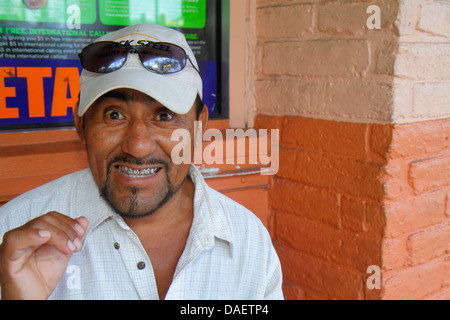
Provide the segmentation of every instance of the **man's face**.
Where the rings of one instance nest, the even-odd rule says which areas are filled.
[[[78,128],[85,140],[91,170],[104,198],[124,217],[135,218],[146,216],[161,208],[182,186],[187,176],[189,169],[189,164],[176,165],[171,162],[171,155],[172,149],[178,142],[171,141],[172,132],[176,129],[187,129],[194,139],[195,107],[184,115],[175,114],[148,96],[138,91],[130,89],[119,89],[110,92],[98,99],[88,110],[85,115],[84,127]],[[195,144],[191,141],[192,149]]]

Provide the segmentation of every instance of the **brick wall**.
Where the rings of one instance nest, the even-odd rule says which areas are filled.
[[[383,245],[383,253],[385,298],[426,299],[450,299],[450,217],[449,206],[450,184],[450,119],[399,125],[394,128],[390,157],[386,172],[386,209],[387,223]]]
[[[280,168],[278,174],[271,180],[269,227],[283,266],[285,284],[284,291],[287,299],[450,299],[450,169],[450,119],[396,125],[390,124],[350,123],[291,116],[275,116],[259,115],[255,121],[256,127],[273,129],[280,128]],[[380,266],[383,272],[382,290],[368,289],[366,284],[369,274],[366,269],[371,265]]]
[[[284,291],[287,299],[381,299],[381,290],[368,290],[366,286],[368,266],[373,265],[381,266],[383,232],[386,224],[383,207],[383,177],[381,169],[387,162],[385,157],[390,143],[390,125],[350,123],[289,116],[274,117],[261,115],[256,118],[256,127],[280,128],[280,166],[278,174],[272,180],[270,201],[271,213],[269,226],[282,263],[284,274]]]
[[[383,247],[384,276],[384,298],[427,299],[450,299],[450,219],[449,215],[450,165],[450,33],[450,3],[445,1],[419,1],[400,1],[398,22],[399,42],[394,72],[393,91],[394,96],[393,113],[393,120],[401,125],[396,125],[393,130],[389,159],[386,169],[386,198],[385,203],[387,222]]]
[[[437,0],[431,1],[418,0],[412,1],[402,0],[400,4],[398,22],[397,21],[399,35],[398,40],[398,49],[395,66],[395,74],[393,85],[395,98],[393,112],[393,120],[398,123],[413,122],[450,117],[450,32],[450,18],[450,2]]]
[[[285,283],[284,287],[286,299],[381,299],[383,290],[368,290],[366,283],[368,266],[382,266],[382,243],[386,222],[383,206],[384,193],[382,168],[386,165],[391,136],[392,77],[397,47],[394,24],[399,5],[394,1],[375,1],[388,14],[382,15],[382,30],[370,31],[366,27],[368,1],[331,2],[325,1],[258,1],[256,8],[256,67],[255,97],[258,116],[255,121],[255,126],[280,128],[280,168],[277,176],[273,178],[270,201],[271,211],[271,230],[283,267]]]
[[[255,127],[280,129],[280,170],[271,182],[269,226],[283,266],[286,299],[449,299],[450,270],[449,191],[450,154],[449,63],[448,13],[450,5],[444,1],[406,0],[367,1],[359,0],[339,1],[262,0],[249,2],[248,44],[254,55],[248,67],[254,72],[246,89],[253,94]],[[368,6],[374,4],[381,8],[381,30],[369,30],[366,26]],[[382,271],[382,289],[369,289],[366,282],[371,274],[366,272],[370,265],[380,266]]]
[[[397,1],[283,1],[256,1],[253,9],[256,13],[254,20],[254,33],[257,40],[248,42],[256,47],[249,52],[254,52],[255,65],[254,90],[257,114],[279,115],[284,114],[340,121],[385,123],[391,121],[392,86],[396,52],[398,47],[397,29],[395,23],[399,5]],[[366,26],[366,21],[369,16],[366,12],[369,5],[376,3],[382,11],[380,30],[369,30]]]

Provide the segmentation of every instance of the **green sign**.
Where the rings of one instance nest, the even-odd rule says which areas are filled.
[[[154,0],[150,1],[132,0],[99,0],[100,20],[104,25],[130,25],[144,22],[157,24],[169,27],[182,28],[193,28],[200,29],[205,27],[206,19],[206,0]]]
[[[210,115],[221,115],[218,108],[220,63],[216,49],[217,11],[217,0],[0,0],[0,130],[31,128],[43,128],[73,125],[73,110],[77,102],[80,89],[79,78],[81,67],[78,55],[82,48],[109,32],[122,28],[123,26],[141,23],[153,23],[177,29],[184,34],[198,62],[203,79],[203,101],[208,107]]]
[[[151,0],[147,1],[137,0],[99,0],[99,15],[100,21],[105,25],[124,26],[147,22],[175,28],[184,28],[201,29],[205,27],[206,21],[206,0]],[[96,0],[41,0],[42,6],[31,8],[31,4],[37,1],[17,0],[0,0],[0,20],[22,21],[31,22],[64,23],[73,24],[75,19],[80,19],[79,24],[94,24],[97,19],[97,13]]]
[[[77,23],[86,24],[91,24],[95,23],[97,18],[96,5],[96,0],[42,0],[43,6],[41,7],[32,7],[31,4],[37,1],[17,0],[0,0],[0,20],[5,20],[29,22],[69,23],[74,23],[73,19],[80,19]]]

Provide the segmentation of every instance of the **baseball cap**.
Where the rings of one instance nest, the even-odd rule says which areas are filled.
[[[124,66],[115,71],[107,73],[98,73],[82,70],[80,78],[80,99],[78,113],[80,118],[96,100],[109,91],[121,88],[128,88],[141,91],[159,102],[173,112],[180,114],[186,114],[192,107],[198,94],[202,98],[203,85],[201,77],[197,70],[199,69],[196,59],[183,34],[173,29],[158,25],[142,23],[111,32],[99,38],[93,42],[108,41],[119,42],[126,41],[132,45],[136,45],[140,40],[146,41],[172,43],[184,49],[195,68],[188,62],[184,69],[178,72],[169,74],[159,74],[145,69],[136,54],[129,54]]]

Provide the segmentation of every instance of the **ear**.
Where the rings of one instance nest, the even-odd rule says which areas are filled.
[[[80,138],[83,142],[85,142],[84,127],[84,116],[82,117],[78,116],[79,102],[80,101],[78,101],[75,107],[73,115],[75,126],[75,127]]]
[[[206,105],[204,103],[202,111],[199,117],[199,121],[203,122],[202,123],[202,135],[207,129],[207,124],[209,117],[209,111]]]

